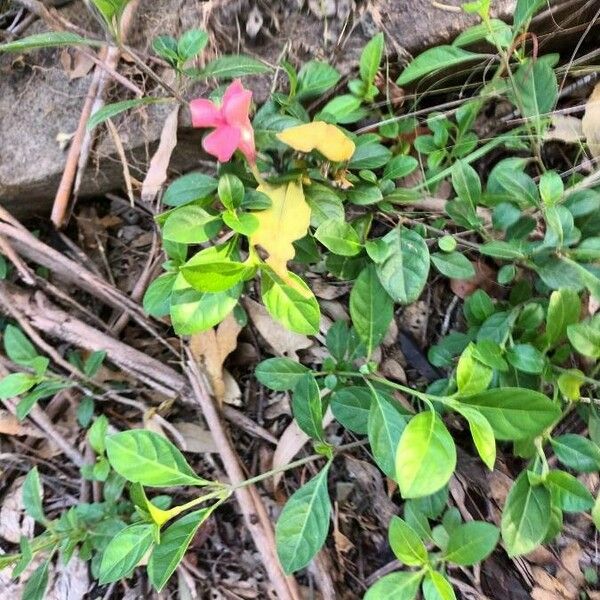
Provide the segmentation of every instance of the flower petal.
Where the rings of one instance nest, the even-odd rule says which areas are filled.
[[[221,163],[229,161],[237,148],[240,140],[241,135],[239,129],[226,125],[220,125],[203,139],[202,146],[206,152],[216,157]]]
[[[243,88],[242,84],[239,80],[235,80],[227,89],[223,97],[222,112],[228,124],[237,127],[249,126],[249,111],[252,98],[252,92]]]
[[[247,126],[240,128],[240,138],[238,146],[240,150],[244,155],[250,164],[255,164],[257,154],[256,152],[253,129],[250,123],[248,122]]]
[[[212,102],[206,99],[198,98],[190,102],[189,105],[192,118],[192,123],[193,127],[201,128],[208,127],[215,127],[220,124],[223,120],[220,109]]]

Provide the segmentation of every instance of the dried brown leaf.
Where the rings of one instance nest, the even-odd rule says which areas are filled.
[[[254,325],[260,334],[265,340],[275,354],[280,355],[286,355],[297,360],[297,351],[308,348],[312,345],[312,341],[308,337],[288,330],[273,319],[262,305],[248,298],[244,299],[244,305]]]
[[[195,359],[205,370],[212,388],[215,398],[221,403],[228,397],[238,396],[238,392],[231,393],[231,381],[226,385],[223,367],[223,363],[227,356],[236,348],[238,334],[242,329],[231,312],[216,329],[212,329],[193,335],[190,340],[190,349]]]
[[[167,117],[162,130],[159,145],[151,160],[147,173],[142,185],[141,197],[143,201],[152,202],[156,197],[167,177],[167,172],[172,153],[177,143],[177,132],[179,109],[178,104]]]
[[[544,134],[544,140],[557,140],[569,143],[578,143],[583,137],[582,120],[578,118],[568,115],[556,114],[551,116],[551,123],[552,127]]]
[[[595,157],[600,156],[600,82],[595,87],[587,101],[584,115],[582,119],[582,131],[586,138],[590,153]]]
[[[309,440],[309,436],[302,431],[298,426],[296,421],[292,421],[284,431],[279,440],[273,456],[273,461],[272,468],[277,469],[289,464],[296,455]],[[333,421],[333,415],[328,407],[323,420],[323,427],[325,427]],[[277,473],[273,479],[273,485],[275,489],[282,478],[283,473]]]

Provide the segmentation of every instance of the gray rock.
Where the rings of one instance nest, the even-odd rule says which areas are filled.
[[[309,4],[291,0],[260,2],[247,0],[219,3],[200,3],[195,0],[142,0],[132,35],[132,45],[147,51],[153,37],[161,33],[175,33],[193,26],[207,26],[219,51],[235,50],[237,46],[237,18],[243,29],[253,7],[260,5],[261,29],[243,41],[249,52],[275,63],[285,44],[291,39],[293,57],[302,60],[315,57],[330,60],[345,72],[355,63],[361,49],[374,31],[385,29],[389,49],[405,60],[407,55],[449,40],[475,20],[471,16],[434,6],[430,0],[377,0],[367,3],[356,0],[336,0],[338,17],[319,18]],[[22,218],[49,209],[65,166],[66,150],[61,149],[58,139],[75,132],[92,74],[71,81],[61,65],[60,54],[63,50],[44,50],[26,55],[0,55],[0,202]],[[115,119],[134,176],[141,181],[160,135],[163,119],[170,108],[155,106]],[[81,196],[97,195],[124,187],[122,169],[113,144],[103,128],[99,128],[99,136],[81,188]],[[182,172],[200,165],[200,135],[185,125],[187,111],[182,111],[183,125],[171,165],[173,172]],[[84,10],[82,2],[75,2],[61,9],[68,18],[89,30],[98,27]],[[270,87],[270,80],[249,78],[247,84],[254,89],[257,102],[264,100]],[[495,4],[497,16],[509,18],[515,0],[498,0]],[[118,100],[123,90],[113,85],[109,101]],[[445,0],[443,5],[460,6],[464,0]],[[36,23],[27,33],[39,31],[40,24]]]

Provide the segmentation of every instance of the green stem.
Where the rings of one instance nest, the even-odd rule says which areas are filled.
[[[232,492],[238,489],[249,486],[269,478],[279,473],[284,472],[309,463],[314,462],[319,459],[328,458],[322,454],[314,454],[309,456],[276,468],[251,478],[245,480],[229,488]],[[342,445],[334,449],[334,454],[339,454],[345,451],[362,446],[366,444],[366,440],[363,440]]]

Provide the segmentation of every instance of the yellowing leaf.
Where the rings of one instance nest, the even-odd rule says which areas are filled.
[[[259,246],[269,254],[265,261],[284,281],[289,282],[287,267],[287,262],[295,256],[294,241],[305,236],[309,226],[311,210],[304,197],[302,186],[299,182],[294,181],[280,186],[260,185],[257,189],[269,196],[272,202],[271,207],[265,210],[253,213],[258,221],[258,226],[249,239],[251,246]]]
[[[582,128],[583,132],[586,137],[589,150],[593,157],[600,156],[600,82],[595,87],[586,104],[585,113],[582,119]]]
[[[316,149],[328,159],[334,162],[345,161],[351,158],[355,149],[355,143],[336,126],[319,121],[310,123],[289,128],[277,134],[277,138],[284,143],[301,152],[309,152]]]

